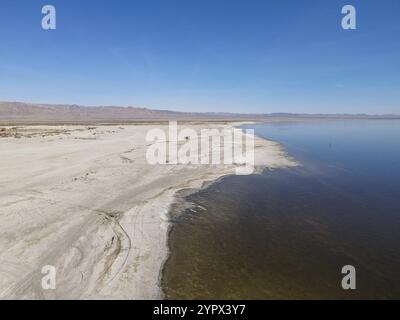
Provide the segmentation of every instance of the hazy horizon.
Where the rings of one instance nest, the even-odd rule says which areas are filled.
[[[70,107],[73,106],[85,108],[129,108],[144,109],[152,111],[171,112],[182,113],[186,113],[213,114],[211,113],[220,114],[229,114],[258,115],[280,115],[278,114],[286,115],[307,115],[312,116],[314,115],[331,116],[339,115],[350,116],[400,116],[400,113],[373,114],[369,113],[313,113],[299,112],[297,113],[281,111],[281,112],[260,113],[242,112],[218,111],[219,110],[211,111],[186,111],[170,109],[160,109],[149,106],[122,105],[107,105],[103,104],[97,105],[85,105],[73,103],[72,104],[66,103],[29,102],[27,101],[0,101],[0,104],[23,104],[35,106],[53,106],[57,107],[66,106]]]
[[[335,116],[352,116],[383,117],[387,116],[392,117],[400,117],[400,113],[384,113],[380,114],[362,113],[311,113],[301,112],[297,113],[281,111],[281,112],[260,113],[242,112],[218,111],[219,110],[211,111],[184,111],[169,109],[160,109],[154,108],[150,106],[140,106],[128,105],[124,106],[120,105],[83,105],[74,103],[70,104],[62,103],[33,102],[22,101],[0,101],[0,105],[5,104],[27,105],[36,107],[40,106],[57,107],[68,107],[91,108],[121,108],[125,109],[132,108],[140,110],[146,110],[158,112],[165,112],[195,114],[217,114],[247,115],[251,116],[255,115],[266,116],[282,115],[297,116],[328,116],[326,117]]]

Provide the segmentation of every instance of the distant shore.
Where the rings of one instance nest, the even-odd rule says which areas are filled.
[[[400,119],[400,115],[386,114],[377,115],[361,114],[309,114],[301,113],[297,114],[293,113],[263,113],[259,114],[253,113],[207,112],[185,112],[166,110],[161,110],[128,106],[124,107],[118,106],[89,106],[58,104],[47,104],[16,102],[5,102],[0,101],[0,125],[74,125],[107,124],[111,125],[126,124],[149,123],[159,122],[173,120],[183,122],[196,122],[200,121],[215,122],[254,121],[272,122],[279,121],[303,121],[357,119]]]

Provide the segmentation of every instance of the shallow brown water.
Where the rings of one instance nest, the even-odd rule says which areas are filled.
[[[193,204],[191,208],[170,213],[175,218],[169,241],[171,252],[170,258],[165,265],[162,282],[166,298],[181,299],[307,299],[400,298],[400,202],[392,181],[388,177],[380,184],[371,185],[371,175],[356,176],[345,166],[320,167],[310,160],[309,165],[294,169],[285,169],[267,172],[260,176],[228,177],[206,189],[188,197],[186,201]],[[357,291],[344,291],[341,286],[342,275],[341,270],[344,265],[354,265],[357,271]]]

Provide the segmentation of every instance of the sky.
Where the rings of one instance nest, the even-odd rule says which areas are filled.
[[[400,1],[396,0],[279,0],[224,0],[45,0],[0,0],[0,100],[45,103],[133,106],[183,111],[265,113],[283,112],[300,113],[345,113],[400,114]],[[44,31],[41,26],[42,7],[47,4],[55,5],[57,15],[57,29]],[[342,6],[352,4],[357,9],[357,30],[344,30],[341,26]]]

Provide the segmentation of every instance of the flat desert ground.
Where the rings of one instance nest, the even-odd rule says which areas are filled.
[[[166,123],[150,124],[80,126],[24,126],[14,129],[6,127],[0,139],[0,299],[162,299],[162,292],[159,285],[162,266],[168,254],[167,237],[170,224],[168,213],[177,192],[184,189],[195,190],[202,187],[205,182],[211,182],[221,177],[235,173],[235,165],[182,165],[178,164],[152,165],[146,161],[146,152],[151,144],[145,140],[148,131],[155,128],[167,129]],[[276,142],[255,138],[255,164],[261,168],[275,168],[295,165]],[[42,285],[42,268],[49,265],[56,268],[56,290],[43,290]],[[197,130],[208,128],[231,128],[231,123],[192,123],[184,126]],[[4,132],[15,132],[8,135]]]

